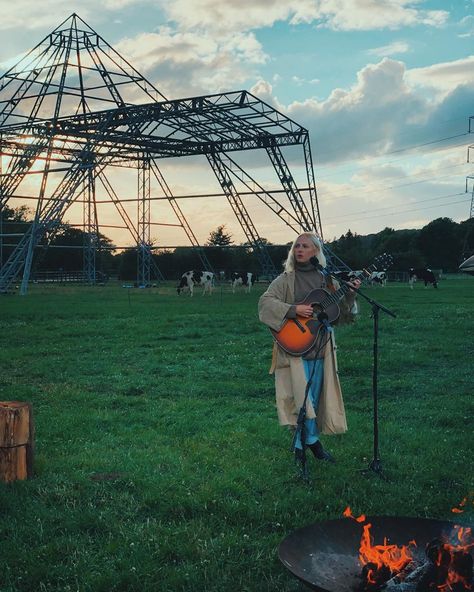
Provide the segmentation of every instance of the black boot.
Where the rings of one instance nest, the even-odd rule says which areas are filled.
[[[332,463],[336,462],[333,456],[328,452],[324,448],[319,440],[313,444],[307,446],[312,452],[317,460],[320,460]]]

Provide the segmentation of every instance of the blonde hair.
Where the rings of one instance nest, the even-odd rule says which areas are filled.
[[[323,249],[322,243],[320,239],[315,233],[311,232],[305,232],[297,236],[292,244],[287,258],[284,265],[284,270],[287,272],[291,272],[295,270],[295,265],[296,263],[294,253],[295,246],[298,241],[301,237],[306,237],[310,239],[314,244],[317,251],[316,255],[318,260],[322,267],[326,267],[327,264]]]

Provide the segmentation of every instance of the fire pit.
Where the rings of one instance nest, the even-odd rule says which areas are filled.
[[[359,559],[359,549],[361,540],[362,528],[361,523],[345,518],[316,523],[297,530],[285,538],[279,546],[279,557],[283,564],[298,578],[312,589],[322,592],[355,592],[361,589],[362,579],[361,575],[362,569]],[[386,538],[388,543],[400,546],[406,545],[412,540],[416,541],[412,558],[422,564],[425,560],[425,549],[428,543],[438,539],[450,540],[456,525],[452,522],[429,519],[402,517],[366,517],[366,522],[371,524],[371,534],[374,540],[382,542]]]

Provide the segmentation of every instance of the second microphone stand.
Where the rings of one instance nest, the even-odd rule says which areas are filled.
[[[358,289],[357,294],[363,297],[372,306],[373,330],[373,371],[372,382],[373,404],[373,458],[364,472],[372,471],[377,474],[381,475],[382,471],[382,464],[379,455],[379,441],[378,418],[378,342],[379,320],[379,311],[381,310],[396,319],[396,315],[393,312],[376,301]]]

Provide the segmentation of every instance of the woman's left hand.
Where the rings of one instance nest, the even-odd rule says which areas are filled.
[[[352,291],[357,291],[361,284],[361,282],[359,279],[354,279],[346,284],[352,288]]]

